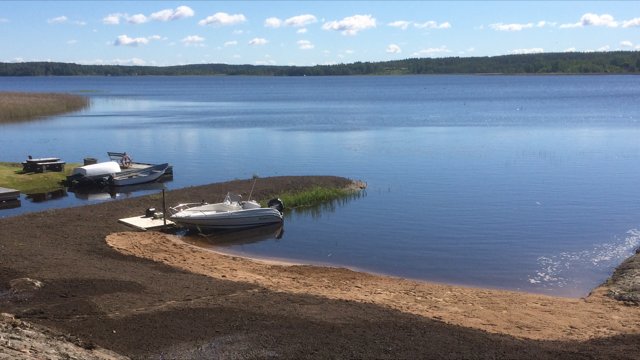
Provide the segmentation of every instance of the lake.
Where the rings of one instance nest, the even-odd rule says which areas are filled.
[[[640,83],[635,76],[367,76],[355,77],[55,77],[0,78],[0,90],[69,92],[90,97],[91,107],[81,112],[23,124],[0,125],[0,161],[23,161],[28,155],[61,157],[68,162],[81,162],[86,156],[106,160],[107,151],[128,151],[136,161],[174,164],[174,179],[163,184],[169,189],[236,179],[285,175],[335,175],[366,181],[369,187],[359,197],[286,216],[282,237],[259,233],[256,241],[225,243],[226,251],[244,255],[340,266],[403,277],[456,284],[516,290],[565,296],[583,296],[606,279],[617,265],[640,245],[640,166]],[[24,198],[20,208],[0,210],[0,217],[47,209],[81,205],[157,192],[159,189],[112,195],[67,193],[51,201],[34,202]]]

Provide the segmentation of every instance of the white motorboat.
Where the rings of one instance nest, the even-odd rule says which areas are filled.
[[[252,200],[242,201],[241,196],[233,193],[228,193],[223,202],[211,204],[205,203],[192,203],[180,204],[169,209],[171,213],[169,219],[180,226],[191,229],[194,229],[202,233],[209,231],[221,229],[237,229],[254,227],[283,222],[283,203],[278,199],[272,199],[266,208],[261,207],[257,202]]]
[[[155,181],[164,174],[169,166],[168,162],[163,164],[155,165],[142,169],[127,170],[114,174],[108,178],[108,184],[115,186],[123,186],[143,184]]]
[[[117,173],[121,171],[120,165],[114,161],[109,161],[107,162],[97,163],[78,167],[72,170],[71,176],[92,177],[101,177],[105,175],[113,173]]]

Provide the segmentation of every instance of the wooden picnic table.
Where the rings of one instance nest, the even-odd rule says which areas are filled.
[[[46,158],[32,158],[28,159],[22,163],[24,172],[35,172],[39,173],[47,171],[55,171],[59,172],[64,171],[64,167],[66,163],[59,158],[51,157]]]

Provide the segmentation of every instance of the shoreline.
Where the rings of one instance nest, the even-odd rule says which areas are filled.
[[[328,268],[305,265],[278,265],[219,255],[158,233],[134,233],[116,219],[139,215],[145,208],[159,207],[161,197],[150,195],[79,207],[51,210],[0,219],[3,232],[0,241],[0,313],[12,314],[19,320],[78,340],[84,350],[101,349],[132,358],[425,358],[534,358],[539,359],[634,358],[640,342],[640,306],[630,306],[597,293],[585,299],[570,299],[523,293],[427,283],[362,273],[342,268]],[[252,193],[259,198],[285,190],[307,189],[317,185],[347,185],[351,180],[328,176],[286,177],[263,178]],[[222,197],[229,191],[241,192],[251,187],[251,180],[236,180],[227,182],[168,191],[171,202]],[[120,235],[120,247],[132,249],[130,255],[114,250],[105,240]],[[11,327],[8,334],[0,333],[6,339],[12,336]],[[7,346],[0,342],[0,352]]]
[[[534,340],[585,340],[614,335],[621,335],[634,328],[640,334],[640,308],[634,308],[635,320],[625,319],[628,309],[616,301],[605,296],[606,288],[598,287],[586,298],[568,298],[506,290],[479,288],[412,280],[384,275],[356,271],[340,267],[330,267],[263,260],[221,253],[182,241],[178,236],[156,232],[125,232],[108,235],[105,240],[110,247],[127,255],[131,255],[170,265],[191,272],[219,279],[255,284],[274,291],[319,296],[331,299],[371,303],[411,314],[439,320],[449,324]],[[349,289],[349,285],[355,286],[356,291]]]
[[[565,299],[583,299],[587,298],[595,291],[603,287],[611,278],[611,275],[606,281],[592,289],[588,293],[581,296],[567,296],[522,290],[518,289],[503,288],[469,284],[465,284],[417,278],[406,277],[398,275],[370,270],[346,265],[341,265],[329,263],[298,261],[282,258],[263,256],[256,256],[227,251],[214,247],[209,248],[196,245],[187,240],[186,243],[208,252],[212,252],[217,255],[227,257],[232,257],[255,262],[267,265],[292,266],[307,266],[324,269],[341,269],[358,273],[368,274],[372,276],[400,280],[404,280],[412,282],[472,289],[491,291],[501,291],[544,296]],[[180,241],[186,242],[181,239]]]

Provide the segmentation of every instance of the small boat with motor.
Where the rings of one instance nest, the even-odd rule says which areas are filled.
[[[87,187],[125,186],[142,184],[156,181],[164,175],[173,175],[173,168],[169,163],[159,164],[153,164],[136,162],[132,161],[127,153],[107,152],[111,161],[99,162],[92,158],[85,159],[85,165],[73,169],[71,175],[67,177],[66,183],[70,188]],[[87,163],[87,160],[92,160],[92,163]]]
[[[238,229],[255,227],[282,222],[283,218],[282,212],[284,208],[282,201],[278,199],[273,199],[268,202],[268,207],[264,208],[254,200],[243,201],[240,195],[232,193],[228,193],[223,202],[210,204],[208,203],[188,203],[182,204],[169,208],[170,214],[169,219],[178,225],[185,228],[197,230],[198,232],[205,233],[211,231],[223,229]]]

